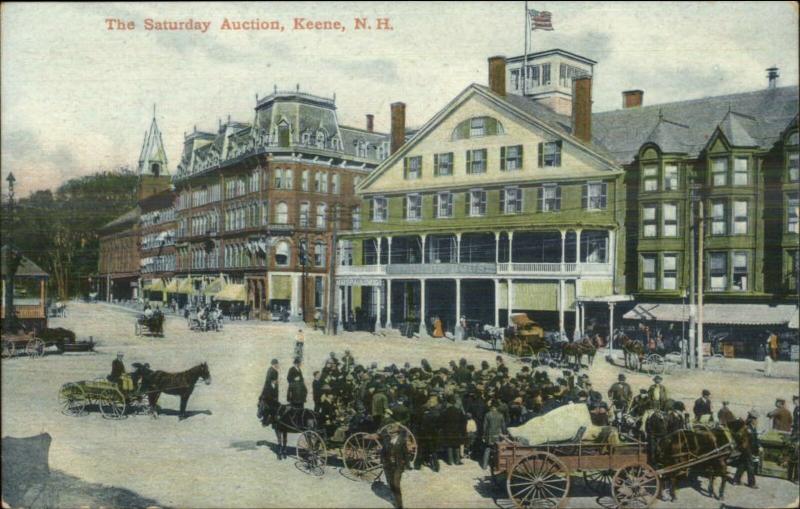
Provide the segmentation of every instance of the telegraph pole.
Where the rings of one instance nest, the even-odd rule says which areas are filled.
[[[303,322],[306,322],[306,286],[308,262],[308,253],[309,249],[308,242],[308,233],[306,230],[305,237],[305,243],[301,245],[301,264],[302,268],[301,281],[301,313]]]
[[[697,293],[698,303],[697,342],[697,368],[703,369],[703,313],[704,270],[704,266],[703,262],[704,256],[704,204],[702,198],[698,202],[699,209],[698,228],[699,226],[698,241],[698,289]]]
[[[8,248],[4,254],[6,258],[5,263],[6,264],[4,304],[4,309],[5,317],[2,323],[2,328],[4,332],[15,333],[17,330],[17,326],[14,305],[14,281],[21,257],[14,247],[13,235],[14,221],[14,188],[15,178],[10,171],[7,178],[8,186],[8,206],[6,240]]]
[[[329,274],[328,281],[329,289],[328,308],[326,324],[326,333],[335,334],[336,328],[336,290],[335,279],[337,256],[337,242],[339,211],[339,204],[334,204],[332,231],[331,242]]]
[[[685,365],[690,368],[695,368],[694,358],[696,335],[695,323],[696,309],[696,268],[695,245],[695,237],[696,229],[694,213],[696,197],[698,191],[694,185],[690,190],[690,198],[689,202],[690,214],[690,219],[689,223],[690,227],[690,245],[689,249],[690,257],[690,298],[689,303],[690,307],[689,318],[689,340],[688,351],[685,351],[685,347],[681,347]]]

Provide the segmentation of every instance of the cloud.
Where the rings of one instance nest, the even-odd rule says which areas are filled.
[[[341,74],[347,76],[356,77],[360,79],[384,83],[394,83],[400,80],[397,63],[387,59],[333,59],[330,63]]]
[[[15,130],[3,135],[2,144],[2,177],[4,182],[9,172],[15,173],[17,196],[24,196],[37,189],[53,189],[68,179],[78,175],[87,173],[86,169],[82,166],[75,152],[70,146],[60,145],[50,148],[43,142],[38,134],[30,130]]]

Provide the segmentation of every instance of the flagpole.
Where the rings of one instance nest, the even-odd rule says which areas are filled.
[[[528,54],[530,30],[529,29],[529,18],[528,1],[526,0],[525,3],[525,41],[523,66],[521,74],[522,80],[522,94],[524,98],[526,92],[527,70],[527,58]]]

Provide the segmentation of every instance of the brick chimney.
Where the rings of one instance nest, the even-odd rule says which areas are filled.
[[[374,130],[374,115],[372,114],[367,114],[366,117],[366,128],[368,132],[373,132]]]
[[[637,107],[641,107],[643,103],[643,96],[644,92],[641,90],[629,90],[622,92],[622,99],[623,103],[622,106],[624,109]]]
[[[405,112],[406,104],[402,102],[396,102],[391,104],[391,152],[392,154],[401,148],[405,141]]]
[[[573,78],[572,123],[572,131],[573,135],[585,142],[591,142],[591,134],[592,100],[591,96],[592,82],[592,77],[588,75]]]
[[[501,96],[506,96],[506,60],[504,56],[493,56],[488,59],[489,87],[493,92]]]

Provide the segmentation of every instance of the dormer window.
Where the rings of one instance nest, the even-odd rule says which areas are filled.
[[[304,145],[310,145],[311,143],[311,133],[310,131],[306,131],[302,133],[301,139],[301,143]]]
[[[151,166],[151,172],[154,176],[159,177],[161,167],[159,163],[153,163]]]
[[[325,131],[319,130],[316,134],[316,146],[320,148],[325,148],[325,144],[326,136],[324,132]]]
[[[485,117],[474,117],[463,121],[458,124],[451,135],[451,140],[468,139],[474,137],[480,137],[504,134],[504,130],[502,124],[496,119],[492,117]]]

